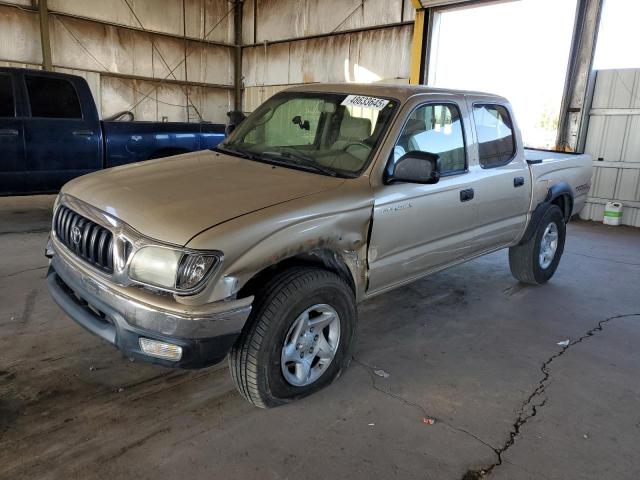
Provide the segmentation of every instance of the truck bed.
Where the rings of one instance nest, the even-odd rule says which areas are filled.
[[[565,159],[574,157],[581,154],[570,152],[564,152],[549,150],[529,148],[524,149],[525,154],[525,158],[529,161],[538,161]]]
[[[563,182],[570,186],[574,196],[572,215],[579,213],[586,201],[590,186],[592,167],[592,157],[587,154],[571,153],[533,149],[525,149],[525,158],[530,164],[533,189],[532,202],[532,208],[544,199],[549,187]]]

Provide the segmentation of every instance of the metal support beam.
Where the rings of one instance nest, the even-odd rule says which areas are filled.
[[[242,111],[242,88],[243,84],[242,77],[242,26],[243,4],[243,0],[235,0],[234,17],[234,41],[235,45],[234,50],[234,111],[238,113]]]
[[[53,70],[52,64],[50,40],[49,19],[47,0],[39,0],[38,7],[40,26],[40,34],[42,53],[42,58],[43,60],[42,65],[45,70],[49,71]]]
[[[595,80],[592,70],[603,0],[578,0],[574,30],[568,68],[560,114],[557,141],[557,150],[580,151],[584,148],[590,105],[589,97]]]
[[[416,10],[415,15],[415,20],[413,30],[413,35],[411,51],[411,58],[409,80],[410,84],[419,84],[423,83],[423,79],[425,60],[425,25],[426,11],[419,0],[412,0],[413,5]]]
[[[339,30],[330,32],[306,35],[275,40],[265,40],[257,43],[243,44],[241,48],[261,47],[294,42],[347,35],[355,33],[366,32],[370,32],[406,26],[413,25],[414,21],[402,21],[393,23],[378,25],[374,25],[349,29]],[[253,36],[255,40],[256,35]]]

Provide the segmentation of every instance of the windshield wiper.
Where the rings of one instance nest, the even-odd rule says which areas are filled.
[[[337,176],[337,172],[330,168],[322,165],[318,163],[312,158],[296,151],[291,152],[289,151],[283,152],[271,151],[267,151],[262,153],[269,156],[285,158],[292,161],[299,166],[307,167],[333,177]]]
[[[275,163],[283,165],[291,165],[290,161],[299,166],[306,167],[330,176],[336,177],[338,174],[332,169],[319,164],[312,158],[297,152],[288,152],[271,151],[261,152],[260,154],[237,148],[232,148],[226,145],[224,146],[217,145],[213,150],[238,156],[252,160],[270,163]],[[281,161],[282,158],[287,159],[285,162]]]
[[[251,152],[241,149],[231,148],[227,146],[222,147],[219,145],[213,148],[214,151],[218,151],[224,153],[235,155],[252,160],[260,160],[260,158],[255,154]]]

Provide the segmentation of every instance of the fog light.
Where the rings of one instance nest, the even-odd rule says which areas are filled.
[[[182,347],[175,345],[158,341],[145,338],[139,338],[139,344],[143,352],[149,355],[160,358],[176,361],[180,360],[182,356]]]

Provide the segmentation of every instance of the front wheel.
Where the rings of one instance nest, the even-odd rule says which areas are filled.
[[[326,386],[339,376],[349,362],[349,353],[355,337],[357,313],[353,290],[342,278],[331,272],[318,268],[297,267],[280,273],[267,282],[257,294],[249,321],[229,355],[229,367],[236,387],[245,398],[258,407],[267,408],[283,404],[308,395]]]
[[[544,284],[554,275],[563,252],[565,242],[566,228],[563,213],[557,205],[551,205],[546,211],[540,220],[535,232],[527,242],[510,248],[509,253],[510,268],[513,276],[521,282],[536,285]]]

